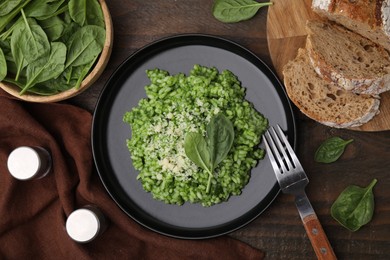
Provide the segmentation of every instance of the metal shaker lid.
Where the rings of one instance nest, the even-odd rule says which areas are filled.
[[[88,207],[81,208],[74,211],[70,214],[66,222],[66,230],[68,234],[71,238],[77,242],[84,243],[90,242],[94,239],[103,231],[105,223],[104,222],[104,217],[100,214],[102,213],[95,208],[86,206]]]
[[[40,178],[46,175],[49,171],[51,167],[51,161],[49,153],[44,149],[39,147],[35,147],[21,146],[12,151],[9,156],[7,163],[8,169],[11,175],[15,178],[21,180],[27,180],[36,178]]]

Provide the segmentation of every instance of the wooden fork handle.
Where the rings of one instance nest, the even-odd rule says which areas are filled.
[[[313,247],[315,252],[318,259],[337,259],[333,250],[323,229],[316,215],[317,214],[310,214],[302,219],[305,229]]]

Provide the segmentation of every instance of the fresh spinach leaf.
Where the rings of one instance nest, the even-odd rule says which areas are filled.
[[[104,18],[102,9],[100,3],[97,1],[99,0],[87,0],[86,3],[86,4],[88,11],[86,14],[86,24],[91,25],[96,25],[104,28],[105,26]]]
[[[211,162],[213,163],[212,168],[219,164],[227,155],[230,150],[233,143],[234,137],[234,130],[232,122],[222,114],[218,114],[217,116],[213,116],[206,128],[208,144],[210,150]]]
[[[8,14],[15,8],[20,4],[21,0],[7,0],[5,1],[1,1],[0,4],[0,16],[3,16]]]
[[[16,66],[16,70],[15,79],[17,81],[21,72],[23,68],[27,66],[28,63],[26,59],[24,53],[29,50],[26,50],[26,44],[24,40],[24,39],[26,35],[25,30],[25,26],[22,22],[15,27],[10,42],[11,52],[14,59],[14,62]],[[24,47],[21,46],[23,45]]]
[[[29,88],[28,92],[34,93],[40,95],[46,95],[44,96],[56,94],[70,89],[74,87],[76,85],[76,81],[74,80],[67,82],[65,78],[60,76],[61,77],[59,77],[55,79],[51,79],[47,81],[39,83],[30,88]]]
[[[54,12],[56,7],[54,7],[52,2],[57,2],[55,1],[44,1],[40,0],[32,2],[29,4],[30,0],[25,2],[28,4],[25,8],[18,11],[18,14],[22,10],[23,10],[24,13],[26,17],[30,17],[42,20],[46,19],[59,14],[61,11]],[[13,24],[4,32],[0,35],[1,39],[4,40],[8,38],[12,33],[14,29],[19,23],[23,22],[23,17],[19,16]],[[62,8],[62,12],[66,11],[67,9],[67,5]],[[64,1],[65,0],[61,0],[61,3],[57,3],[57,5],[63,3]],[[52,8],[51,12],[48,7]],[[43,8],[43,10],[39,10],[39,8]],[[49,6],[44,6],[44,4],[46,4]],[[44,15],[47,14],[46,16]]]
[[[3,82],[5,82],[13,84],[17,86],[22,89],[24,85],[24,80],[23,82],[19,81],[15,81],[15,80],[8,77],[5,77],[3,80]]]
[[[43,20],[39,21],[39,23],[42,28],[46,33],[49,40],[50,41],[55,41],[59,39],[62,35],[64,31],[65,27],[65,23],[62,20],[62,19],[57,16],[56,16]]]
[[[7,74],[5,80],[19,86],[22,90],[21,95],[26,91],[43,95],[54,94],[75,87],[79,87],[96,62],[104,46],[105,38],[105,26],[103,13],[98,0],[33,0],[20,1],[18,5],[12,0],[0,1],[0,12],[7,12],[2,7],[9,7],[8,2],[16,6],[6,15],[0,17],[0,43],[6,63]],[[15,80],[11,79],[11,75],[15,76]],[[81,24],[75,23],[74,19]],[[64,59],[64,50],[66,54]],[[80,22],[83,18],[84,22]]]
[[[262,7],[272,5],[272,2],[260,3],[253,0],[215,0],[213,7],[213,14],[216,19],[222,22],[227,23],[233,23],[245,20],[252,18],[258,11]]]
[[[105,40],[105,29],[98,26],[92,25],[86,25],[88,26],[81,27],[73,36],[69,41],[68,49],[67,60],[65,68],[72,66],[74,67],[87,64],[96,58],[101,52],[103,48]]]
[[[1,40],[0,41],[0,48],[2,48],[4,52],[10,52],[10,43],[9,41]]]
[[[68,11],[68,5],[66,4],[62,6],[58,9],[58,10],[52,13],[46,14],[48,15],[43,15],[35,18],[38,20],[44,20],[57,16],[59,16],[64,13]]]
[[[373,188],[377,182],[375,178],[366,188],[362,188],[354,185],[348,186],[339,196],[333,204],[331,208],[331,213],[332,217],[336,220],[343,226],[351,231],[356,231],[366,224],[371,220],[374,213],[374,199]]]
[[[88,74],[89,73],[91,69],[94,65],[98,57],[97,55],[94,60],[93,60],[88,64],[77,67],[76,66],[76,70],[78,73],[77,81],[76,82],[74,88],[78,89],[80,87],[83,80]]]
[[[184,147],[187,157],[197,165],[207,171],[209,175],[208,183],[206,188],[206,192],[209,193],[210,189],[211,181],[214,175],[214,170],[220,162],[224,160],[231,148],[234,138],[234,130],[233,125],[230,120],[220,113],[212,118],[206,128],[207,135],[205,139],[200,133],[188,133],[185,138],[184,143]]]
[[[26,14],[27,17],[32,17],[38,19],[44,19],[56,12],[61,6],[64,2],[65,0],[54,1],[52,0],[33,0],[29,5],[28,4],[24,10]]]
[[[48,55],[50,52],[50,44],[46,34],[40,26],[36,23],[34,19],[27,19],[22,9],[22,15],[24,19],[25,26],[20,41],[20,47],[26,60],[30,63],[35,61],[41,57]]]
[[[185,152],[188,158],[195,163],[198,167],[202,168],[208,172],[211,173],[210,156],[211,158],[210,153],[205,138],[199,133],[189,132],[191,133],[186,134],[184,144]]]
[[[65,20],[65,27],[61,36],[59,40],[60,41],[64,43],[68,46],[70,46],[70,44],[71,40],[75,37],[73,35],[81,28],[78,24],[72,21],[69,23],[68,24]]]
[[[14,80],[18,80],[21,70],[29,64],[35,61],[41,57],[46,56],[50,51],[50,44],[46,35],[42,28],[36,23],[34,19],[29,18],[27,19],[24,14],[23,10],[21,10],[24,22],[17,24],[11,37],[10,43],[11,45],[11,51],[14,58],[14,61],[17,67],[17,72]]]
[[[51,50],[49,58],[44,57],[32,63],[27,66],[27,82],[20,94],[22,94],[37,83],[43,82],[48,80],[57,78],[63,71],[66,58],[66,48],[65,44],[58,42],[51,42]]]
[[[1,48],[0,49],[0,81],[1,81],[6,77],[7,73],[7,63],[3,52]]]
[[[335,162],[343,153],[346,147],[349,143],[353,142],[353,139],[347,140],[343,140],[342,138],[338,137],[331,137],[322,143],[317,150],[315,154],[314,158],[316,162],[329,163]]]
[[[28,3],[29,4],[31,0],[27,0],[23,1],[15,8],[9,13],[7,15],[1,16],[0,17],[0,32],[2,32],[11,22],[20,12],[24,6],[25,7]]]
[[[85,24],[87,13],[87,1],[85,0],[69,0],[69,5],[68,3],[69,9],[69,13],[72,19],[81,26],[82,26]]]
[[[10,43],[9,41],[1,41],[0,39],[0,49],[2,49],[4,56],[6,61],[10,61],[14,62],[14,61],[11,50]]]
[[[11,36],[15,27],[20,23],[22,22],[22,18],[21,18],[17,20],[10,26],[9,27],[9,28],[0,35],[0,40],[4,41],[8,40],[6,39]]]

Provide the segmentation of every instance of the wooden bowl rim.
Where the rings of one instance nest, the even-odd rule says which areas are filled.
[[[61,92],[57,94],[47,96],[30,93],[26,93],[22,95],[19,94],[20,88],[12,84],[8,83],[0,82],[0,87],[5,91],[15,97],[22,100],[32,102],[46,103],[51,102],[56,102],[71,98],[83,92],[95,82],[100,76],[103,72],[109,60],[112,50],[113,32],[113,28],[111,16],[105,0],[99,0],[103,13],[105,23],[106,35],[105,42],[102,51],[98,60],[94,68],[93,69],[82,82],[79,88],[72,88],[68,90]]]

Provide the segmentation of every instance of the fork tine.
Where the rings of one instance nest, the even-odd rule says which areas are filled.
[[[277,125],[277,129],[279,136],[282,140],[286,147],[292,160],[292,162],[294,165],[294,167],[301,167],[299,160],[296,155],[290,144],[287,139],[284,133],[279,125]]]
[[[293,165],[291,161],[289,156],[287,154],[285,148],[288,144],[287,140],[285,137],[283,132],[282,132],[280,128],[279,135],[272,126],[270,129],[271,130],[277,145],[279,151],[282,153],[283,157],[280,161],[281,165],[284,162],[289,170],[293,169]],[[281,139],[282,138],[284,145],[282,144]],[[290,154],[292,153],[289,150]]]
[[[280,155],[280,151],[279,151],[277,146],[274,141],[271,134],[268,129],[265,135],[266,137],[266,139],[265,139],[268,145],[268,153],[270,156],[271,162],[274,169],[277,173],[281,174],[287,172],[287,169],[283,162],[283,161]],[[275,160],[275,156],[277,157]]]
[[[266,137],[264,140],[266,148],[267,153],[269,157],[270,161],[275,173],[279,173],[280,175],[280,169],[273,154],[273,149],[271,149],[269,144],[267,140],[267,137],[272,143],[272,140],[269,133],[268,134],[268,130],[265,134],[265,138]],[[276,174],[277,179],[278,178],[278,174]]]

